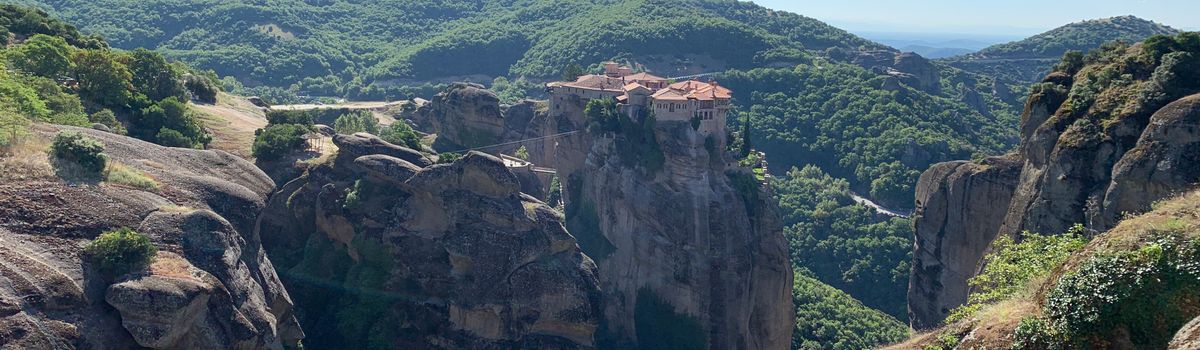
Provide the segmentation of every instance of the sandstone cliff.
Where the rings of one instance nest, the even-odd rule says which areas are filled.
[[[381,154],[362,147],[369,135],[337,135],[339,154],[330,162],[312,167],[307,173],[285,185],[272,198],[259,228],[267,247],[284,270],[283,279],[299,305],[306,307],[300,322],[311,326],[306,345],[321,348],[473,349],[592,349],[602,306],[594,263],[581,252],[573,237],[565,229],[559,212],[520,192],[517,178],[497,158],[474,152],[451,164],[421,166],[393,154]]]
[[[1145,56],[1140,45],[1104,53],[1110,58],[1065,72],[1054,72],[1033,88],[1022,117],[1020,148],[1003,165],[1006,170],[958,172],[946,170],[957,165],[937,164],[922,176],[918,188],[913,277],[910,289],[910,321],[915,328],[926,328],[939,324],[949,310],[967,299],[966,279],[973,276],[985,248],[997,234],[1019,236],[1025,231],[1055,235],[1078,223],[1095,232],[1111,228],[1126,215],[1148,211],[1152,203],[1192,188],[1200,179],[1200,130],[1195,127],[1200,118],[1200,74],[1195,68],[1200,61],[1191,51],[1164,54],[1158,64],[1148,67],[1134,58]],[[946,208],[974,212],[956,221]],[[1107,79],[1106,74],[1126,74],[1127,79]],[[959,185],[982,182],[990,186],[965,186]],[[1123,59],[1137,64],[1117,64]],[[970,254],[947,253],[969,250]]]
[[[790,294],[792,278],[780,221],[764,185],[746,169],[728,167],[724,152],[715,150],[686,123],[660,122],[656,129],[657,149],[632,150],[619,144],[635,142],[622,136],[598,136],[591,140],[589,151],[581,164],[559,168],[559,176],[565,179],[568,225],[584,250],[597,262],[599,278],[605,301],[603,336],[606,347],[652,349],[668,344],[690,348],[729,349],[788,349],[794,320]],[[573,148],[559,144],[565,160],[572,159]],[[661,164],[644,160],[653,152],[661,152]]]
[[[144,174],[158,184],[150,189],[107,182],[59,180],[42,150],[26,155],[25,161],[6,159],[0,190],[0,320],[0,343],[5,348],[52,349],[85,348],[108,349],[142,347],[160,349],[278,349],[295,345],[304,336],[293,314],[293,304],[262,249],[254,228],[256,218],[275,183],[250,163],[225,152],[167,148],[123,136],[79,128],[38,125],[32,148],[62,130],[80,131],[103,142],[111,162]],[[150,268],[110,280],[100,276],[81,254],[82,246],[102,232],[128,226],[149,236],[160,251]]]

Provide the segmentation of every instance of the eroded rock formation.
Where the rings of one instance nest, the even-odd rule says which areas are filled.
[[[304,175],[282,187],[273,198],[259,228],[268,248],[288,272],[283,278],[299,304],[307,306],[302,322],[321,325],[311,331],[305,345],[321,348],[360,348],[370,346],[404,349],[594,349],[594,336],[599,324],[601,301],[594,263],[581,252],[573,237],[565,230],[560,213],[519,191],[518,179],[495,157],[473,152],[453,163],[423,167],[393,155],[376,153],[353,142],[339,142],[339,154],[331,162],[313,167]],[[340,136],[343,141],[360,136]]]
[[[618,138],[597,137],[578,170],[558,174],[566,180],[568,226],[586,252],[596,260],[605,301],[604,324],[606,345],[613,348],[652,347],[664,340],[697,344],[712,349],[788,349],[794,318],[790,295],[792,276],[780,222],[766,187],[746,169],[727,166],[729,159],[720,151],[715,152],[686,122],[660,122],[656,132],[663,159],[659,170],[634,165],[616,143],[630,141]]]
[[[1071,75],[1055,72],[1046,77],[1030,96],[1022,117],[1021,142],[1018,152],[1003,162],[1003,171],[990,166],[989,171],[969,171],[963,175],[949,169],[967,165],[961,162],[935,165],[921,177],[918,189],[913,278],[909,293],[910,321],[915,328],[927,328],[939,324],[949,310],[965,301],[967,296],[966,280],[978,270],[982,254],[995,235],[1019,236],[1024,232],[1059,234],[1080,223],[1094,232],[1110,229],[1125,216],[1148,211],[1152,203],[1192,188],[1200,178],[1200,94],[1187,96],[1161,94],[1155,98],[1125,102],[1129,107],[1113,109],[1108,105],[1093,107],[1085,113],[1072,111],[1068,93],[1077,82]],[[1154,83],[1176,86],[1165,93],[1177,93],[1194,84],[1174,75],[1160,75],[1156,71]],[[954,219],[944,214],[949,208],[973,213],[963,219]],[[956,188],[963,188],[959,195],[946,195]],[[986,183],[990,185],[961,187],[972,183]],[[965,250],[972,254],[953,253]],[[1003,182],[996,177],[1003,173]]]
[[[157,182],[157,188],[143,189],[109,183],[65,182],[54,179],[0,182],[0,280],[0,321],[5,331],[0,333],[0,341],[5,347],[39,349],[95,348],[104,349],[142,347],[158,349],[277,349],[296,344],[304,335],[294,317],[292,303],[253,230],[257,215],[275,184],[251,163],[225,152],[169,148],[118,135],[87,129],[57,126],[38,126],[37,133],[49,138],[61,130],[79,131],[104,143],[110,161],[146,174]],[[99,275],[81,255],[82,246],[101,232],[127,226],[149,236],[160,251],[150,269],[111,279]]]

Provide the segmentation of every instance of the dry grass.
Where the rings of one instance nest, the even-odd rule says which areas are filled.
[[[173,253],[160,251],[155,257],[149,268],[150,274],[157,276],[200,281],[193,274],[193,270],[190,263],[178,255]]]
[[[261,109],[241,97],[220,93],[216,104],[192,104],[193,109],[198,112],[197,117],[204,123],[205,127],[213,136],[213,141],[209,144],[210,148],[226,151],[244,158],[249,159],[255,131],[267,125],[265,114]]]
[[[115,161],[110,161],[107,170],[106,168],[105,182],[115,185],[119,185],[149,191],[157,191],[161,185],[148,174],[140,170],[128,167]]]
[[[50,163],[48,152],[51,141],[42,135],[35,133],[18,140],[12,144],[0,150],[0,181],[21,181],[45,179],[52,179],[56,178],[54,170]]]

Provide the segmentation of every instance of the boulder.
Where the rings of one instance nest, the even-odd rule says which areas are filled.
[[[333,137],[333,141],[338,148],[338,158],[352,161],[360,156],[371,155],[385,155],[401,159],[408,162],[421,167],[432,165],[432,161],[423,154],[415,150],[389,143],[378,137],[367,133],[356,133],[352,135],[346,135],[338,134]]]

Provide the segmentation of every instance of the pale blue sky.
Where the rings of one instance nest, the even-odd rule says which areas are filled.
[[[1061,25],[1082,20],[1123,15],[1133,15],[1185,30],[1200,30],[1200,0],[992,0],[986,1],[962,0],[751,0],[756,3],[771,8],[789,11],[815,18],[851,31],[955,32],[960,33],[1014,35],[1026,35],[1038,33]]]

